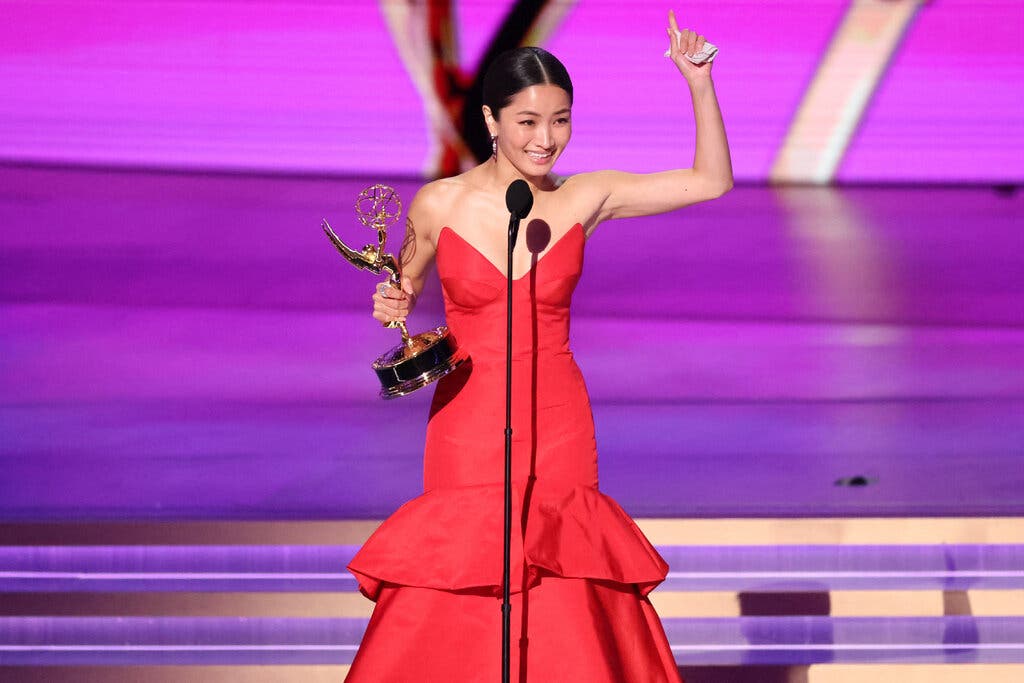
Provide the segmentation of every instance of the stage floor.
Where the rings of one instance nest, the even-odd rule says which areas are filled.
[[[739,187],[721,200],[669,215],[604,224],[589,242],[584,275],[574,299],[573,349],[587,379],[597,422],[602,488],[637,517],[1022,515],[1024,506],[1024,201],[1020,194],[983,188],[902,187],[794,188]],[[381,403],[368,362],[398,339],[368,316],[374,278],[345,264],[319,231],[324,216],[352,243],[373,238],[355,223],[351,205],[359,189],[377,180],[138,172],[0,166],[0,520],[167,519],[377,519],[420,492],[422,443],[429,395]],[[410,327],[425,330],[443,319],[434,281]],[[397,180],[392,182],[409,201],[418,183]],[[841,488],[835,481],[861,475],[869,485]]]

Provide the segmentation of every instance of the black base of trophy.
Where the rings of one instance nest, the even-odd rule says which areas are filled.
[[[450,373],[461,365],[468,357],[465,353],[460,351],[456,341],[445,325],[411,337],[409,344],[403,343],[393,348],[378,358],[372,366],[382,385],[380,396],[385,399],[389,399],[407,395]]]

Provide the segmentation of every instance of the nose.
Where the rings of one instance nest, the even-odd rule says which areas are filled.
[[[537,127],[536,140],[542,147],[546,148],[550,147],[550,144],[553,137],[552,131],[550,125],[542,125]]]

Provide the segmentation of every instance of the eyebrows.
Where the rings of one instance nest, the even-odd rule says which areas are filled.
[[[520,116],[524,115],[529,116],[541,117],[542,115],[536,112],[528,110],[524,110],[515,113],[516,116]],[[571,108],[567,107],[557,111],[552,114],[553,116],[557,116],[571,112]]]

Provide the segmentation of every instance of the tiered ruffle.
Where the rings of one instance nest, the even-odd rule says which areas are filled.
[[[366,596],[376,601],[384,584],[455,591],[470,590],[501,595],[503,487],[500,483],[429,491],[400,507],[367,541],[348,566]],[[635,585],[643,596],[664,580],[669,567],[633,521],[615,501],[592,487],[518,482],[513,485],[512,565],[512,592],[520,592],[537,582],[543,574]]]

